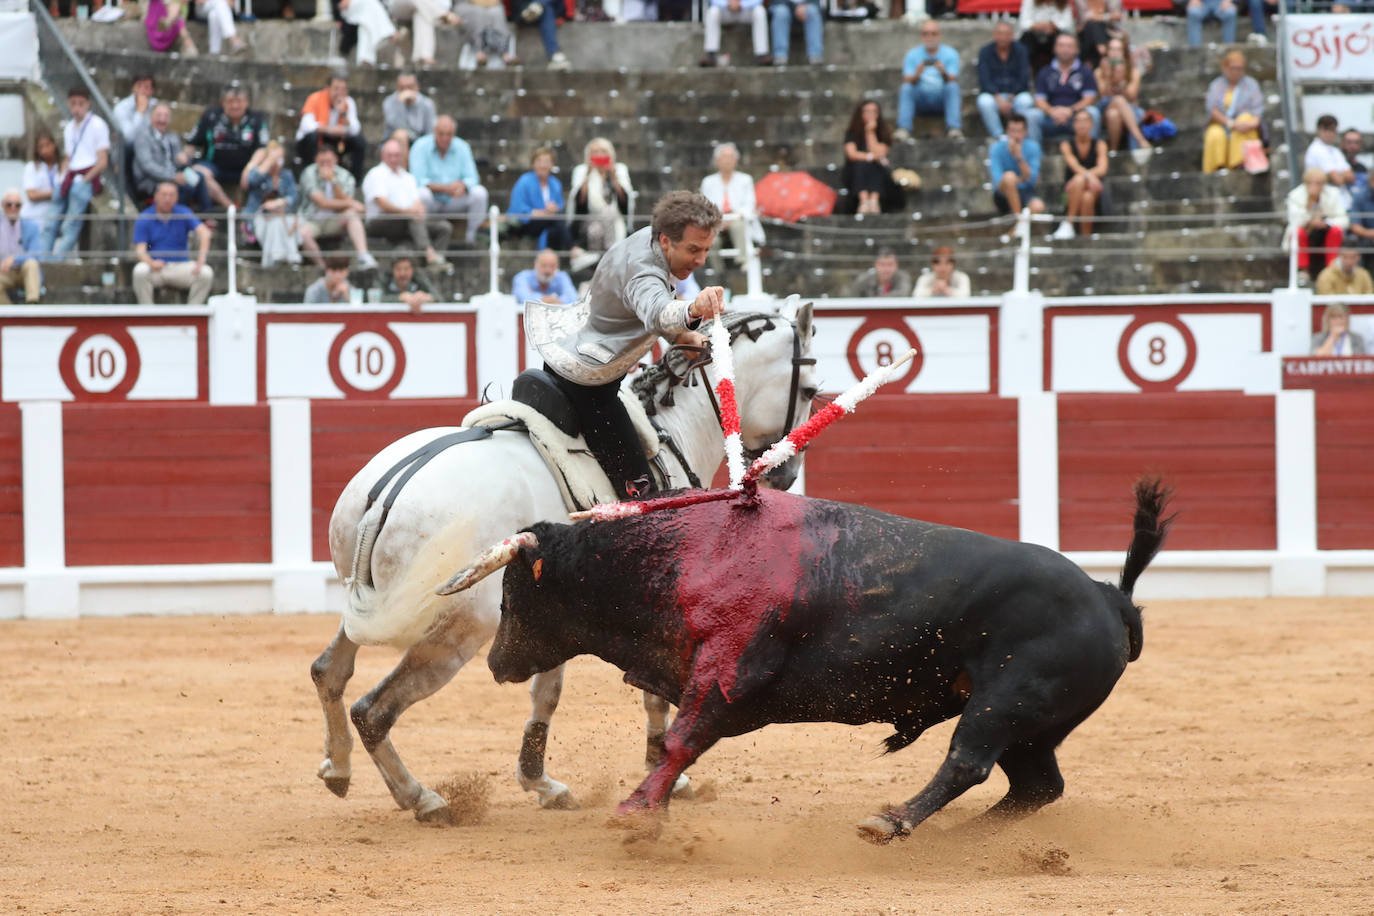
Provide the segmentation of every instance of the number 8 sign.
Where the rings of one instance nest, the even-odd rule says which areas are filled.
[[[1197,343],[1192,331],[1176,316],[1162,317],[1136,317],[1122,333],[1118,347],[1118,360],[1125,375],[1143,391],[1174,391],[1192,372],[1197,359]]]

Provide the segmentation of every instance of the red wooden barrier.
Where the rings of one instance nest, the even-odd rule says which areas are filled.
[[[165,403],[68,404],[63,407],[66,495],[66,553],[68,565],[270,562],[271,556],[269,412],[267,406],[216,406]]]
[[[1063,550],[1123,550],[1129,540],[1130,486],[1142,474],[1160,474],[1176,489],[1182,512],[1167,545],[1175,549],[1275,549],[1276,541],[1274,397],[1208,393],[1169,393],[1120,395],[1059,395],[1060,543]]]
[[[0,567],[21,567],[24,562],[23,521],[21,412],[17,405],[3,403],[0,407]]]
[[[329,561],[328,523],[335,504],[343,489],[356,473],[383,448],[403,436],[420,429],[439,426],[457,426],[463,417],[479,403],[474,399],[448,399],[444,400],[330,401],[312,401],[312,522],[314,559]]]
[[[878,394],[863,403],[854,415],[841,420],[824,433],[806,455],[806,483],[808,495],[866,505],[895,514],[979,530],[999,537],[1018,538],[1018,510],[1017,401],[982,395],[938,395],[916,397]]]
[[[1371,399],[1368,393],[1318,392],[1316,396],[1317,534],[1319,549],[1367,549],[1374,544],[1374,467],[1369,457],[1374,451],[1374,416],[1370,415]]]

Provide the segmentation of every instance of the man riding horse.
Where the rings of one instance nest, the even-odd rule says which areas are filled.
[[[600,461],[617,493],[623,498],[643,496],[654,484],[636,429],[618,396],[619,388],[628,370],[650,350],[660,335],[680,344],[703,347],[706,338],[695,329],[723,311],[723,288],[706,287],[690,302],[675,297],[675,283],[703,265],[723,220],[720,211],[706,198],[697,192],[675,191],[662,198],[653,211],[651,224],[612,246],[600,260],[589,287],[587,320],[580,326],[556,336],[540,337],[533,328],[552,326],[539,321],[529,322],[532,343],[545,361],[545,367],[579,416],[586,443]],[[526,311],[551,308],[540,303],[525,303]]]

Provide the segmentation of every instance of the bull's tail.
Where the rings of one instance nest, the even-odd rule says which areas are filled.
[[[1158,478],[1143,478],[1135,483],[1136,510],[1134,518],[1134,535],[1128,548],[1118,587],[1125,601],[1120,603],[1121,614],[1128,631],[1130,662],[1139,658],[1143,643],[1141,609],[1130,600],[1137,580],[1160,550],[1176,515],[1162,516],[1173,494]]]

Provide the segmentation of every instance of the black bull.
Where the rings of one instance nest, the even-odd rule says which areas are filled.
[[[1160,518],[1168,495],[1156,481],[1136,486],[1135,531],[1118,586],[1093,580],[1063,556],[1046,548],[881,513],[862,507],[763,490],[757,500],[719,501],[608,522],[532,526],[539,545],[522,549],[505,573],[500,624],[488,662],[498,682],[518,681],[590,652],[623,670],[626,682],[669,699],[681,707],[656,766],[620,808],[621,815],[665,806],[677,776],[716,741],[779,721],[891,722],[897,731],[885,741],[888,752],[907,746],[934,724],[959,715],[947,756],[932,781],[908,802],[862,823],[861,834],[878,842],[902,835],[1002,766],[1009,790],[988,814],[1023,816],[1058,798],[1064,790],[1054,751],[1067,734],[1102,704],[1141,645],[1141,615],[1129,598],[1135,581],[1162,545],[1170,520]]]

